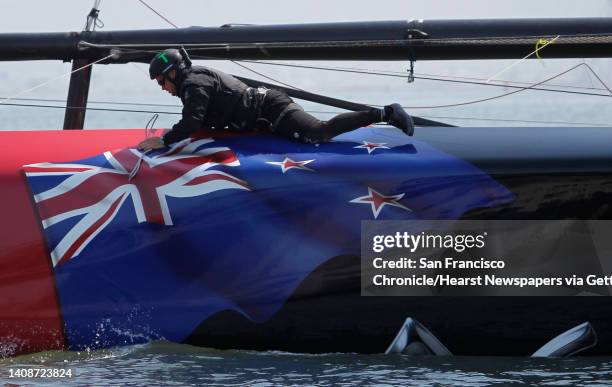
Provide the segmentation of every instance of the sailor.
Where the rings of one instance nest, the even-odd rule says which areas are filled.
[[[322,121],[307,113],[285,93],[279,90],[249,87],[238,79],[220,71],[200,66],[192,66],[186,52],[175,49],[168,49],[157,54],[150,63],[149,71],[151,79],[156,81],[164,91],[180,98],[183,104],[182,119],[168,132],[162,137],[151,137],[139,143],[139,148],[146,150],[155,149],[183,140],[196,131],[203,128],[218,130],[247,131],[257,129],[309,143],[323,143],[340,134],[378,122],[386,122],[402,130],[408,135],[413,135],[414,127],[412,119],[398,103],[389,105],[381,109],[372,108],[366,111],[351,112],[340,114],[327,121]]]

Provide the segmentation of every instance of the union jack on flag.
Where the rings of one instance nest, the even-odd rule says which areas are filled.
[[[78,256],[97,235],[112,222],[120,208],[128,199],[132,201],[134,209],[134,222],[140,223],[144,222],[173,225],[172,216],[167,203],[166,197],[194,197],[225,189],[249,189],[246,182],[222,171],[210,169],[217,165],[236,166],[241,165],[233,151],[226,147],[205,147],[212,143],[213,139],[185,139],[164,152],[149,156],[136,149],[128,148],[103,153],[107,165],[100,166],[83,163],[58,164],[54,163],[40,163],[23,166],[27,177],[58,176],[67,176],[60,184],[34,196],[45,229],[72,217],[81,217],[50,253],[54,267]],[[130,180],[130,174],[136,167],[138,172]]]

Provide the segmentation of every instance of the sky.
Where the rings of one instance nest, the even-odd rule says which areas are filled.
[[[612,16],[612,0],[537,0],[496,1],[492,0],[379,0],[375,1],[353,0],[252,1],[244,0],[173,0],[145,0],[149,5],[178,26],[217,26],[228,23],[269,24],[377,20],[510,18],[585,17]],[[260,65],[248,65],[259,72],[310,91],[367,103],[384,104],[398,100],[405,106],[416,106],[421,102],[440,104],[459,102],[473,96],[487,96],[504,92],[491,88],[459,87],[418,80],[410,85],[404,80],[377,76],[371,77],[307,70],[299,70]],[[0,16],[0,33],[23,32],[61,32],[82,30],[86,17],[94,2],[85,0],[3,0]],[[156,84],[148,79],[146,64],[94,66],[90,101],[119,101],[176,104],[180,101],[161,92]],[[57,61],[31,61],[27,62],[0,62],[0,97],[6,98],[57,77],[46,86],[18,96],[28,98],[66,98],[70,64]],[[100,4],[100,18],[104,23],[103,31],[138,29],[173,28],[138,0],[102,0]],[[514,61],[492,61],[488,62],[458,61],[431,62],[423,61],[416,64],[415,73],[487,78],[512,65]],[[535,82],[560,72],[582,60],[565,60],[525,61],[506,72],[500,78],[514,81]],[[333,62],[326,65],[400,71],[406,72],[408,62]],[[467,110],[435,111],[439,115],[465,114],[480,115],[496,109],[501,112],[512,101],[504,100],[499,104],[476,106]],[[121,127],[122,123],[113,115],[88,114],[87,127]],[[589,63],[604,80],[612,84],[612,73],[609,59],[588,59]],[[596,81],[582,69],[559,80],[572,85],[591,86]],[[34,122],[24,112],[22,117],[0,125],[0,129],[23,128],[29,125],[40,129],[48,121]],[[202,64],[240,75],[258,78],[253,74],[227,61],[209,61]],[[125,115],[125,126],[143,126],[149,118]],[[0,107],[0,114],[10,111],[13,117],[20,115],[19,108]],[[164,117],[164,124],[169,124],[177,117]],[[47,126],[54,128],[59,125],[54,121]]]
[[[240,23],[270,24],[332,21],[419,19],[495,18],[502,17],[577,17],[600,16],[608,9],[609,0],[585,0],[581,1],[567,0],[408,0],[379,0],[375,2],[360,0],[310,0],[306,1],[252,0],[144,0],[178,26],[202,25],[215,26],[231,22]],[[56,0],[52,1],[32,0],[3,0],[3,11],[0,19],[3,32],[71,31],[82,29],[85,17],[93,4],[92,0]],[[105,30],[160,28],[166,27],[166,23],[149,10],[139,0],[102,0],[100,4],[101,16],[105,23]]]

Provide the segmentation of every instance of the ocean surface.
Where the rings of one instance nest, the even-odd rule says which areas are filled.
[[[84,385],[100,386],[104,385],[175,386],[201,385],[208,386],[292,386],[297,385],[320,386],[358,386],[365,385],[388,386],[505,386],[509,385],[578,386],[612,386],[612,358],[597,358],[543,359],[499,357],[414,357],[393,355],[325,354],[304,354],[280,352],[262,352],[208,349],[160,341],[142,345],[87,352],[46,352],[0,360],[0,380],[6,385],[46,385],[51,386]],[[70,371],[72,377],[41,378],[11,377],[22,370],[43,368]]]

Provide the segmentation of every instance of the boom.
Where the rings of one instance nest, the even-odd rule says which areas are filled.
[[[226,25],[219,27],[192,27],[186,28],[131,31],[44,33],[20,33],[0,34],[0,60],[46,60],[99,59],[109,54],[111,49],[119,49],[121,54],[107,62],[122,63],[133,61],[148,62],[156,50],[184,45],[193,57],[232,59],[359,60],[450,60],[522,58],[535,50],[545,40],[556,40],[542,51],[542,56],[548,58],[585,57],[612,57],[612,18],[573,18],[568,19],[485,19],[463,20],[414,20],[277,25]]]

